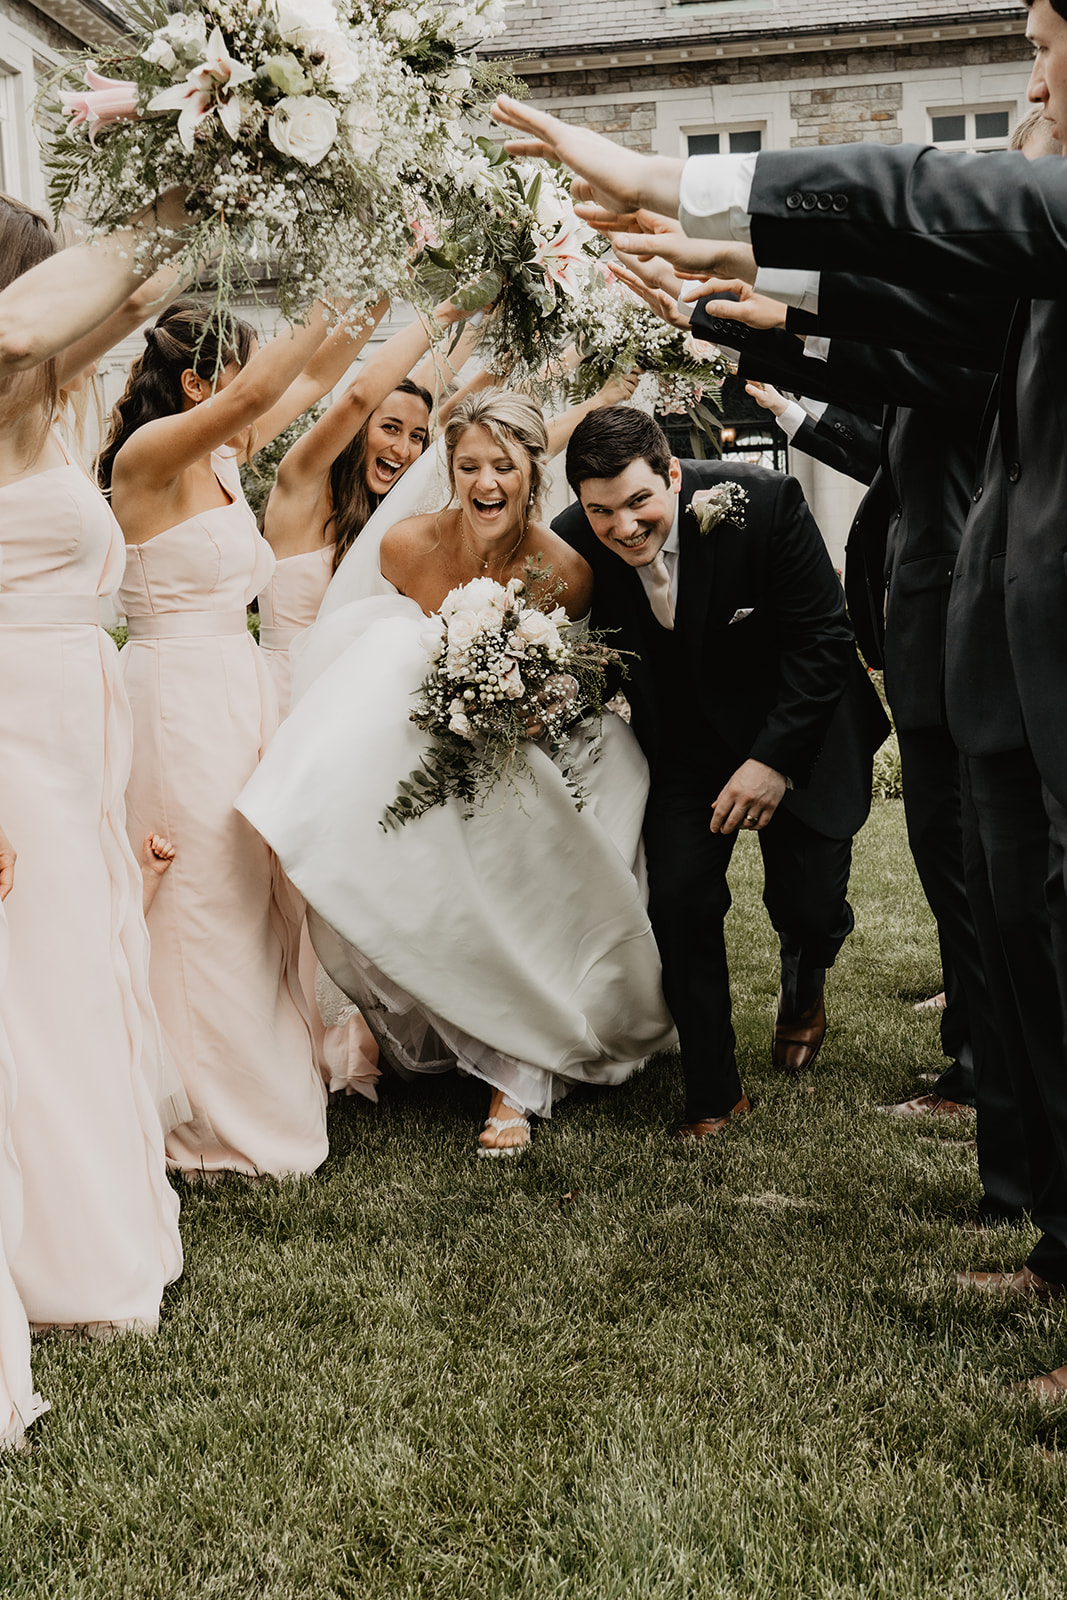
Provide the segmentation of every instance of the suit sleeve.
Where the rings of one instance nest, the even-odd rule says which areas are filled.
[[[826,336],[903,350],[927,358],[935,357],[971,369],[997,371],[1006,340],[1013,306],[1005,297],[950,294],[930,295],[853,274],[833,272],[820,274],[819,309],[815,313],[789,308],[785,329],[792,334]]]
[[[818,421],[807,419],[793,436],[793,444],[804,453],[869,486],[880,466],[881,428],[850,410],[830,404]]]
[[[1067,296],[1067,162],[1056,156],[1033,161],[1016,152],[963,155],[921,146],[886,146],[858,143],[760,153],[748,203],[753,248],[760,266],[835,270],[863,274],[930,292],[954,292],[965,282],[968,292],[1053,300]]]
[[[843,592],[818,529],[795,478],[783,477],[777,489],[771,524],[770,581],[776,636],[780,644],[779,691],[774,704],[748,755],[762,762],[804,787],[814,766],[855,657],[855,640],[846,612]],[[730,693],[730,685],[721,685],[720,692]]]

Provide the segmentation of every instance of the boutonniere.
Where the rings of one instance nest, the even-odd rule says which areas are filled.
[[[724,482],[695,492],[687,509],[696,517],[701,534],[708,534],[723,521],[731,521],[741,529],[749,497],[748,493],[738,482]]]

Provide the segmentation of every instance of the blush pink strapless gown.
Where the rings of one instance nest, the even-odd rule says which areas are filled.
[[[357,1093],[376,1101],[376,1085],[380,1075],[378,1046],[358,1010],[320,967],[305,924],[300,937],[299,972],[310,1015],[317,1062],[324,1081],[332,1092]],[[294,639],[315,621],[333,573],[334,542],[317,550],[277,560],[270,580],[259,596],[261,650],[275,684],[282,721],[288,715],[291,691],[290,646]]]
[[[5,903],[10,932],[10,965],[0,996],[0,1020],[7,1034],[18,1082],[11,1129],[23,1183],[23,1228],[10,1264],[31,1324],[154,1329],[164,1287],[182,1271],[177,1197],[167,1181],[160,1111],[164,1045],[149,993],[148,942],[142,910],[142,875],[126,834],[124,793],[131,762],[133,727],[114,643],[95,622],[100,597],[113,593],[124,565],[121,533],[103,497],[79,467],[67,464],[0,488],[0,818],[18,853],[15,887]]]
[[[271,676],[246,625],[246,606],[269,579],[275,561],[245,502],[232,456],[213,456],[216,474],[232,500],[128,548],[120,601],[131,632],[122,662],[135,723],[135,755],[127,796],[130,834],[136,842],[154,828],[169,835],[177,853],[150,910],[152,993],[193,1109],[193,1119],[167,1135],[167,1155],[183,1171],[282,1175],[313,1172],[326,1157],[325,1088],[317,1069],[296,970],[303,906],[267,846],[232,805],[277,727],[277,698]]]

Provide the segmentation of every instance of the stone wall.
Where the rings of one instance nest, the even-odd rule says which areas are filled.
[[[563,106],[558,108],[560,119],[589,127],[611,138],[614,142],[645,153],[651,153],[653,149],[651,134],[657,122],[655,101],[631,103],[605,103],[573,108]]]
[[[57,21],[24,0],[1,0],[0,9],[4,17],[17,24],[44,45],[56,51],[61,51],[81,48],[82,42]]]
[[[791,147],[800,147],[861,141],[899,144],[903,140],[898,118],[903,102],[902,83],[866,83],[860,85],[817,88],[790,92],[790,110],[799,132],[790,139]]]

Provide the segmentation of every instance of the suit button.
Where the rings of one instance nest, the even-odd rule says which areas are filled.
[[[818,204],[818,197],[814,192],[809,192],[804,194],[802,201],[803,208],[807,211],[815,209]]]
[[[831,209],[833,202],[833,197],[827,192],[819,194],[817,203],[819,211],[827,211]]]
[[[1019,462],[1013,462],[1008,469],[1008,478],[1011,483],[1017,483],[1021,476],[1021,466]]]
[[[975,491],[973,495],[973,500],[975,504],[980,501],[984,491],[983,486],[979,486]]]
[[[786,207],[793,210],[800,208],[803,200],[803,195],[798,191],[794,191],[789,193],[786,199]]]
[[[839,193],[833,196],[832,203],[832,207],[835,212],[844,212],[848,207],[849,201],[847,196]]]

